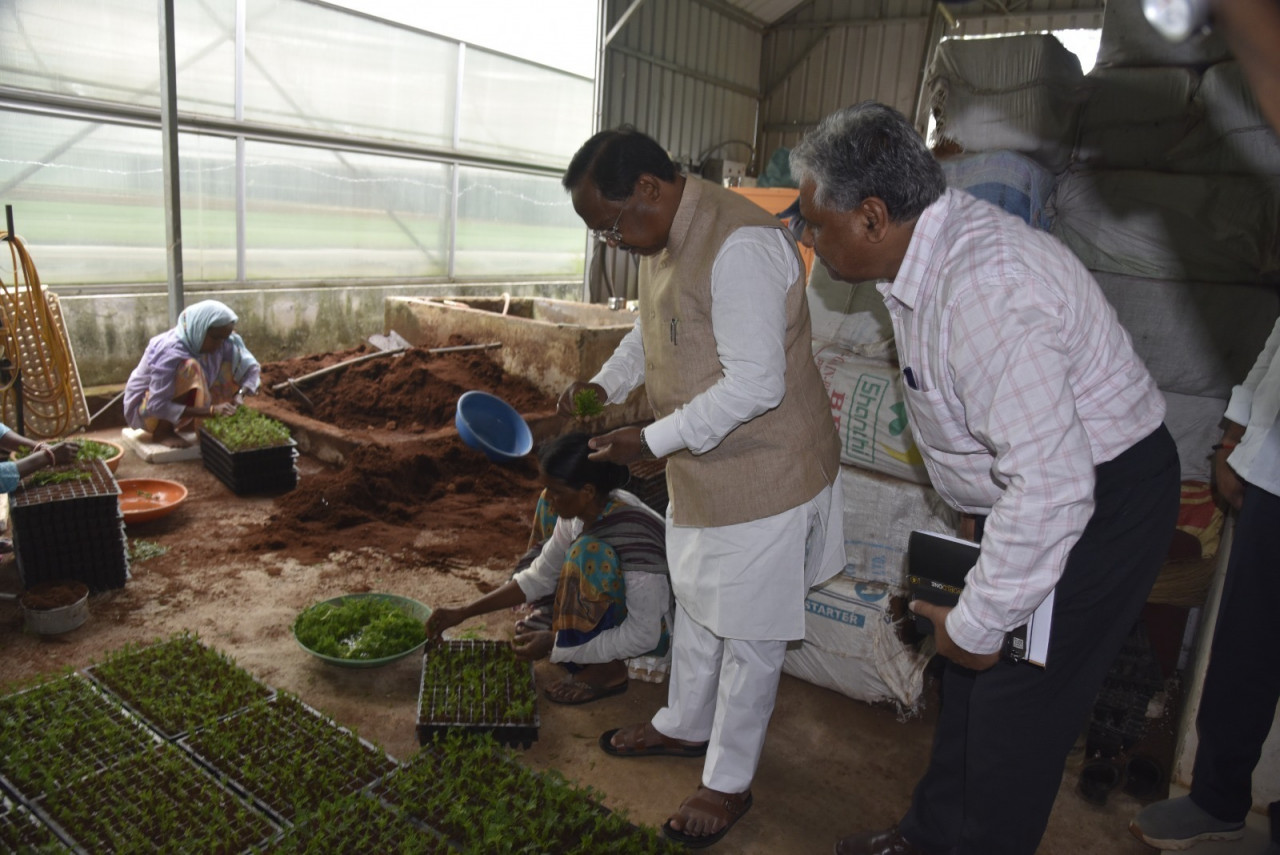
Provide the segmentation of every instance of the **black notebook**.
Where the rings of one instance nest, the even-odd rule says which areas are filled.
[[[910,533],[908,545],[908,587],[912,598],[944,606],[955,606],[964,587],[966,576],[976,563],[980,552],[979,544],[945,534],[916,530]],[[1002,654],[1013,661],[1027,661],[1043,667],[1047,658],[1054,595],[1052,590],[1026,624],[1007,634]],[[932,622],[918,614],[915,618],[917,630],[925,635],[933,632]]]

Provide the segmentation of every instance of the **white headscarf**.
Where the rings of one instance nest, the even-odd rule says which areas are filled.
[[[175,330],[192,356],[198,359],[202,358],[201,350],[209,329],[235,323],[238,319],[236,313],[226,305],[216,300],[205,300],[187,307],[179,316]],[[233,345],[232,372],[236,380],[242,379],[250,367],[259,363],[249,351],[238,333],[232,333],[227,340]]]

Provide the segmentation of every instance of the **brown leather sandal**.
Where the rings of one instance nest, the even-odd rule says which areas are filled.
[[[682,814],[689,810],[694,810],[709,815],[725,823],[719,830],[703,835],[693,835],[672,827],[669,819],[662,827],[662,831],[668,838],[691,848],[703,848],[718,842],[752,806],[753,800],[750,790],[740,794],[724,794],[699,785],[697,792],[682,803],[678,812]]]
[[[603,733],[599,739],[599,745],[605,753],[619,757],[668,756],[679,757],[701,757],[706,755],[708,743],[689,743],[669,738],[658,732],[647,721],[646,723],[611,730]],[[613,736],[623,730],[632,731],[636,738],[632,739],[629,747],[615,746],[612,742]]]

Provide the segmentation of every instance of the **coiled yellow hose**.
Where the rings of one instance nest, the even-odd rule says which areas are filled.
[[[16,414],[18,402],[15,384],[20,372],[25,435],[39,439],[67,436],[75,426],[75,403],[79,389],[77,370],[68,344],[41,283],[35,266],[23,242],[18,236],[0,232],[10,251],[13,273],[11,283],[0,276],[0,348],[12,367],[0,387],[0,411],[8,418]]]

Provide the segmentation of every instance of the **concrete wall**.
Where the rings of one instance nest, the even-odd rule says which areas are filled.
[[[391,298],[386,301],[386,326],[417,346],[448,346],[451,336],[460,335],[475,343],[495,341],[503,343],[496,358],[507,372],[525,378],[546,393],[557,396],[574,381],[590,379],[613,352],[621,340],[634,326],[636,314],[626,311],[612,311],[597,304],[540,299],[473,299],[446,303],[419,299]],[[624,425],[650,421],[654,418],[642,385],[620,405],[606,407],[604,414],[578,426],[595,434]]]
[[[374,333],[384,333],[384,304],[388,296],[452,296],[512,295],[577,299],[581,293],[581,281],[535,283],[427,284],[366,285],[362,284],[305,285],[204,291],[192,288],[186,291],[186,305],[210,298],[226,302],[240,317],[237,328],[260,363],[354,347]],[[82,386],[89,387],[125,383],[151,337],[169,328],[168,301],[164,291],[111,293],[58,293]]]

